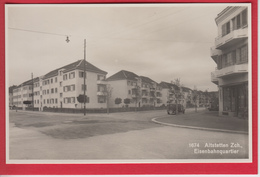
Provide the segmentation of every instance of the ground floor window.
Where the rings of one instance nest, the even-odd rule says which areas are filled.
[[[98,96],[98,103],[106,103],[106,97],[104,96]]]
[[[248,109],[248,83],[244,83],[244,84],[237,85],[225,87],[223,87],[223,111],[234,112],[235,114],[235,116],[242,116],[247,113]]]

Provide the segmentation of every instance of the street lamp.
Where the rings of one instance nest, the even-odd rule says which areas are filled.
[[[84,64],[83,62],[84,66],[84,72],[83,76],[84,80],[84,84],[83,88],[84,92],[84,117],[86,114],[86,39],[84,39]],[[69,36],[66,36],[66,40],[65,40],[68,44],[70,41]]]
[[[84,87],[83,85],[84,89],[84,117],[86,114],[86,39],[84,39]]]

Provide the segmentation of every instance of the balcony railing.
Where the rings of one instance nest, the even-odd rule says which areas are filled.
[[[97,80],[97,84],[107,85],[105,84],[107,84],[105,80]]]
[[[214,84],[218,84],[218,79],[215,74],[215,72],[211,72],[211,82],[216,83]]]
[[[97,94],[99,96],[105,96],[106,94],[106,92],[104,91],[98,91]]]
[[[215,46],[213,46],[212,48],[211,46],[210,52],[211,50],[211,55],[212,59],[214,59],[216,63],[217,56],[221,55],[222,53],[222,51],[218,49],[217,50]]]
[[[248,63],[243,63],[245,64],[234,65],[220,69],[221,70],[217,70],[214,72],[212,72],[212,77],[214,74],[214,77],[219,78],[220,78],[230,75],[243,73],[247,73],[248,71]]]
[[[230,31],[226,34],[222,34],[215,39],[215,43],[216,49],[222,49],[230,46],[236,43],[240,40],[248,37],[248,29],[246,26],[245,28],[235,29],[230,29]]]

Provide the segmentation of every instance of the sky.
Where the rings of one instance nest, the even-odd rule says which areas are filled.
[[[217,91],[217,86],[211,82],[211,72],[215,70],[216,64],[210,55],[210,47],[214,46],[214,42],[217,35],[217,27],[215,21],[216,15],[228,6],[225,4],[211,4],[169,4],[97,5],[8,5],[6,11],[6,59],[7,81],[9,86],[14,85],[18,85],[27,80],[31,79],[31,73],[35,77],[42,76],[50,71],[84,58],[84,39],[86,39],[86,60],[102,70],[108,72],[107,78],[121,70],[125,70],[133,72],[138,75],[148,77],[159,83],[162,81],[170,82],[180,77],[181,84],[192,89],[195,87],[200,90]],[[66,43],[67,35],[70,41]]]

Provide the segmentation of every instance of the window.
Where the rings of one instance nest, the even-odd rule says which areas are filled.
[[[37,100],[37,104],[39,104],[39,100]]]
[[[71,98],[67,98],[67,103],[71,103]]]
[[[57,93],[57,88],[55,88],[55,93]]]
[[[247,62],[248,60],[248,46],[246,46],[248,45],[244,46],[241,48],[240,61],[243,62]]]
[[[61,71],[60,70],[59,75],[62,75],[63,73],[63,71]]]
[[[223,25],[222,26],[222,36],[224,36],[230,33],[230,22],[228,22]]]
[[[79,72],[79,77],[82,78],[84,77],[84,72],[80,71]]]
[[[104,92],[105,91],[105,87],[100,85],[98,85],[98,91],[100,92]]]
[[[49,104],[49,99],[47,99],[47,104]]]
[[[67,80],[67,74],[66,74],[64,75],[63,76],[63,80]]]
[[[49,94],[49,89],[47,89],[47,94]]]
[[[51,91],[51,93],[54,93],[54,88],[52,88]]]
[[[104,80],[105,78],[105,76],[101,75],[97,75],[97,80]]]
[[[242,14],[242,26],[246,26],[247,24],[247,9],[243,11]]]
[[[128,90],[128,94],[131,94],[131,90]]]
[[[73,72],[69,74],[69,78],[71,79],[75,78],[75,72]]]
[[[60,93],[60,97],[64,96],[62,95],[64,94]]]
[[[67,98],[64,98],[64,103],[67,103]]]
[[[57,77],[55,77],[55,83],[57,83]]]
[[[82,84],[82,89],[84,92],[84,84]],[[87,90],[87,85],[85,85],[85,90]]]
[[[75,85],[71,85],[71,91],[74,91],[75,89]]]
[[[45,98],[43,101],[44,105],[45,103]]]
[[[53,79],[51,79],[51,83],[53,83]]]
[[[236,28],[237,29],[239,29],[241,26],[241,18],[240,13],[236,18],[236,23],[237,21]]]
[[[75,103],[75,97],[71,97],[71,103]]]
[[[66,86],[68,92],[69,90],[70,92],[71,88],[70,86]]]
[[[67,87],[65,85],[63,88],[64,93],[65,92],[67,91]]]
[[[55,100],[56,105],[58,101],[57,102],[57,97]]]
[[[106,97],[103,96],[99,96],[98,99],[98,103],[106,103]]]

